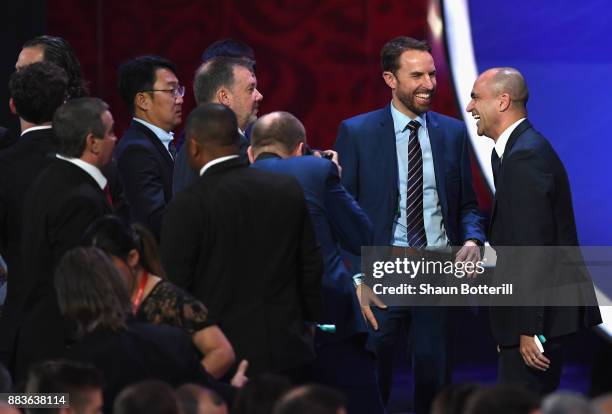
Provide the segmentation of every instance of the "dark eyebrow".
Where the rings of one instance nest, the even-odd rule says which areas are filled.
[[[470,95],[472,99],[476,98],[477,96],[477,94],[473,92],[472,91]]]

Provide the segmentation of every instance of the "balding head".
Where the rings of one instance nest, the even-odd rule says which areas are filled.
[[[517,69],[510,67],[500,67],[498,68],[492,68],[482,74],[484,75],[490,73],[491,87],[495,90],[497,94],[502,94],[507,93],[510,97],[513,104],[525,107],[529,97],[529,93],[526,82],[522,74]]]
[[[277,111],[266,115],[260,118],[254,125],[251,132],[251,147],[255,157],[263,152],[273,152],[283,157],[287,157],[293,154],[301,143],[305,143],[306,137],[306,132],[302,123],[293,115],[287,112]]]

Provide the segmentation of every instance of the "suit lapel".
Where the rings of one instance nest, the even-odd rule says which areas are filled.
[[[442,207],[443,217],[448,217],[448,200],[446,194],[446,182],[444,172],[444,136],[443,132],[439,126],[437,121],[432,113],[428,112],[426,115],[427,123],[427,127],[432,153],[436,185],[439,201]]]
[[[164,146],[160,140],[151,129],[137,121],[132,120],[130,127],[136,129],[140,131],[147,137],[160,153],[171,168],[173,167],[174,163],[168,151]]]
[[[376,134],[373,149],[378,148],[381,155],[380,159],[385,161],[392,160],[391,165],[381,165],[381,172],[388,168],[391,170],[388,182],[388,191],[385,191],[385,194],[391,194],[395,195],[393,199],[393,212],[397,211],[399,198],[398,189],[398,178],[397,154],[395,129],[391,112],[390,103],[383,112],[383,116],[379,124],[380,130],[379,134]]]

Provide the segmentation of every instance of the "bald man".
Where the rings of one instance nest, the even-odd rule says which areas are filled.
[[[495,276],[515,283],[517,289],[531,293],[529,302],[516,307],[492,307],[490,312],[493,334],[499,345],[499,381],[525,384],[542,395],[553,391],[559,384],[563,360],[562,349],[568,335],[602,322],[598,308],[578,306],[580,297],[593,297],[592,285],[577,285],[574,297],[568,297],[566,307],[534,306],[543,303],[535,292],[553,287],[554,280],[563,270],[552,255],[543,255],[542,249],[508,249],[507,246],[577,246],[578,242],[569,183],[565,168],[552,146],[528,121],[526,105],[529,95],[525,80],[519,71],[513,68],[493,68],[480,75],[474,84],[471,94],[472,98],[466,109],[477,121],[477,134],[493,139],[495,146],[491,156],[496,188],[495,200],[491,219],[489,239],[498,254]],[[543,353],[537,346],[534,335],[544,336]]]

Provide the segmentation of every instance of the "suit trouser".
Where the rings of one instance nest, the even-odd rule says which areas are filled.
[[[500,383],[513,384],[524,386],[532,391],[542,395],[552,392],[559,386],[564,358],[564,344],[567,338],[554,338],[549,340],[543,345],[544,349],[544,355],[551,361],[549,369],[545,371],[541,371],[528,367],[525,363],[520,353],[518,346],[514,347],[504,348],[500,350],[498,365],[498,380]]]
[[[431,403],[441,388],[450,383],[451,372],[449,358],[447,351],[447,309],[443,307],[390,307],[386,310],[373,308],[380,329],[373,331],[370,345],[376,352],[378,359],[378,369],[380,390],[384,403],[388,403],[392,385],[393,363],[394,348],[402,328],[408,334],[409,348],[412,358],[412,364],[414,383],[414,411],[418,414],[425,414],[430,412]]]
[[[358,335],[335,342],[327,343],[317,347],[317,357],[313,365],[313,375],[315,381],[341,391],[347,399],[347,414],[385,414],[385,409],[380,395],[377,378],[377,366],[374,354],[365,348],[364,339]]]

